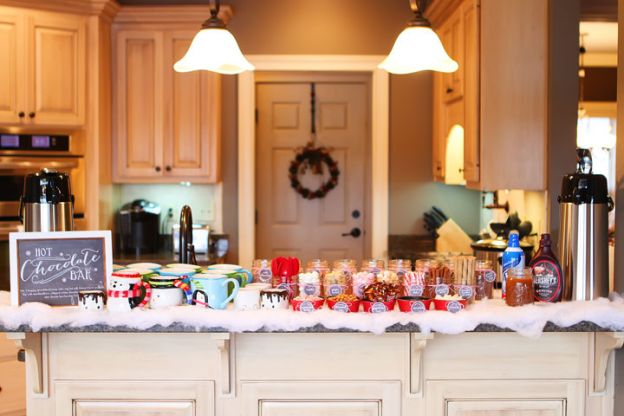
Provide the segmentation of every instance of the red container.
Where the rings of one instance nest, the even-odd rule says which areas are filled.
[[[293,299],[291,302],[294,311],[307,312],[311,312],[319,309],[324,305],[324,300],[320,299],[315,301],[303,300],[297,300]]]
[[[466,307],[467,303],[467,299],[451,300],[434,299],[433,301],[436,310],[447,311],[454,313],[458,312]]]
[[[373,302],[364,300],[362,303],[364,308],[364,312],[373,313],[379,313],[383,312],[392,311],[395,305],[395,301],[383,302]]]
[[[327,304],[329,308],[335,311],[350,313],[355,313],[359,311],[360,301],[353,301],[349,302],[339,301],[333,301],[328,299]]]
[[[398,303],[400,311],[408,313],[415,312],[423,312],[429,310],[431,305],[432,299],[423,297],[402,297],[398,299]]]

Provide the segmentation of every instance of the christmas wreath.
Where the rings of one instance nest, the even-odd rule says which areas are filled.
[[[337,186],[340,173],[337,162],[330,156],[330,150],[324,147],[316,147],[310,142],[303,148],[298,151],[289,168],[289,177],[292,188],[299,194],[307,199],[323,198],[331,190]],[[309,170],[316,175],[324,175],[324,165],[326,165],[330,176],[317,190],[311,190],[306,188],[300,183],[299,176],[304,174]]]

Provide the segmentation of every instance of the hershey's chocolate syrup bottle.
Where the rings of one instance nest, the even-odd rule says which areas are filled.
[[[563,275],[561,267],[551,247],[551,239],[550,234],[546,233],[541,235],[540,246],[536,254],[530,262],[530,266],[532,270],[534,286],[534,295],[536,301],[549,302],[557,302],[561,301],[563,290]]]

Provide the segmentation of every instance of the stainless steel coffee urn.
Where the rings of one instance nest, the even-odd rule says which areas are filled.
[[[26,175],[24,182],[23,193],[20,199],[19,217],[26,231],[73,231],[74,197],[71,193],[70,180],[68,174],[47,169],[43,169],[38,172]]]
[[[586,149],[577,149],[577,172],[564,176],[562,183],[561,194],[558,199],[560,206],[559,256],[564,276],[563,300],[591,300],[608,295],[609,288],[608,267],[608,212],[613,209],[613,202],[608,194],[607,181],[603,175],[593,174],[591,152]]]

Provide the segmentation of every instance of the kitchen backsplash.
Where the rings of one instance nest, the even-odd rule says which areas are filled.
[[[189,186],[178,184],[161,184],[157,185],[135,184],[123,184],[119,186],[119,196],[120,206],[136,199],[144,199],[159,204],[161,208],[161,222],[164,218],[169,208],[173,208],[175,221],[178,221],[180,211],[183,205],[188,205],[192,208],[193,218],[194,222],[208,223],[218,232],[222,232],[221,195],[221,185],[199,185],[193,184]]]

